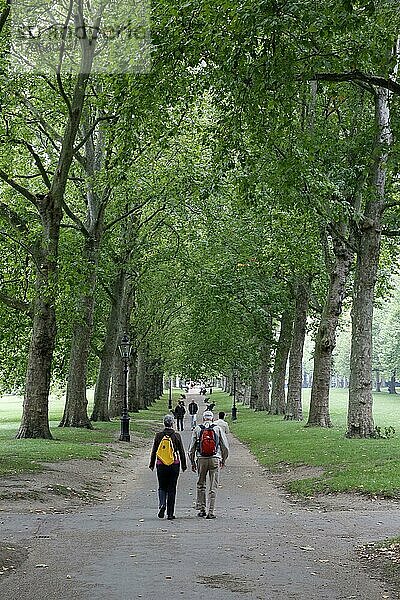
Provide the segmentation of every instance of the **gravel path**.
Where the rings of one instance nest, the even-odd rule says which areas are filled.
[[[12,548],[27,549],[27,559],[9,575],[0,579],[0,598],[10,600],[30,600],[34,598],[49,600],[129,600],[165,597],[199,600],[211,597],[216,600],[235,599],[291,600],[394,599],[397,595],[369,573],[358,560],[354,548],[358,545],[396,535],[400,526],[400,511],[396,505],[385,503],[365,503],[351,510],[313,508],[296,504],[269,481],[267,475],[244,445],[231,437],[231,456],[222,474],[222,485],[217,498],[216,520],[208,521],[197,517],[194,507],[196,475],[188,471],[180,476],[175,521],[157,519],[156,475],[147,468],[150,448],[146,448],[140,458],[127,460],[125,478],[116,478],[110,499],[102,503],[67,514],[1,514],[2,539]],[[188,444],[190,432],[184,431],[184,443]]]

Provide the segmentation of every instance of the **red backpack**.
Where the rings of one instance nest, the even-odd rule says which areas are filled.
[[[200,455],[204,457],[210,457],[215,456],[217,450],[218,444],[218,438],[217,433],[214,429],[214,425],[210,425],[210,427],[205,427],[204,425],[200,425],[199,448]]]

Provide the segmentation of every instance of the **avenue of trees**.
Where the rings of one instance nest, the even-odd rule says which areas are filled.
[[[169,374],[205,378],[222,374],[252,408],[302,421],[303,352],[306,333],[313,338],[313,375],[308,426],[330,427],[329,390],[333,370],[349,378],[348,437],[374,437],[372,387],[400,373],[398,318],[400,307],[396,275],[399,262],[399,94],[398,76],[400,17],[396,2],[371,0],[227,2],[153,2],[150,17],[151,63],[143,72],[96,72],[92,63],[101,51],[101,14],[90,24],[80,0],[70,0],[68,18],[81,30],[77,73],[67,70],[62,39],[55,73],[19,73],[10,57],[10,45],[15,33],[9,2],[4,2],[1,18],[0,215],[1,278],[0,293],[0,380],[3,391],[23,389],[24,403],[18,438],[51,438],[47,407],[52,383],[66,388],[66,403],[60,427],[90,427],[121,413],[123,380],[118,344],[125,331],[134,345],[130,361],[129,411],[148,407],[163,391],[163,378]],[[336,349],[338,329],[346,326],[347,343]],[[87,388],[95,387],[93,410],[88,414]]]

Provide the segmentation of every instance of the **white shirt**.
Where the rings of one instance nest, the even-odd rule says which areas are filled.
[[[221,419],[216,419],[218,420],[214,421],[214,424],[218,425],[223,432],[227,435],[230,433],[228,424],[225,420]]]

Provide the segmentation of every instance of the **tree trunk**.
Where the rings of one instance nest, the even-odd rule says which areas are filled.
[[[253,374],[250,390],[249,407],[254,410],[257,405],[258,401],[258,382],[255,376]]]
[[[375,94],[376,135],[373,186],[366,201],[363,220],[360,224],[358,235],[357,260],[355,274],[352,313],[352,329],[348,417],[347,437],[372,437],[374,433],[372,386],[372,328],[374,292],[380,253],[381,229],[381,216],[385,201],[386,166],[392,141],[389,114],[389,92],[379,87]]]
[[[79,312],[75,319],[71,344],[66,400],[64,414],[59,426],[85,427],[92,428],[87,412],[87,370],[93,326],[93,317],[97,279],[97,272],[99,257],[99,249],[104,229],[104,214],[110,191],[107,184],[100,195],[97,189],[99,185],[99,175],[104,166],[104,150],[103,133],[100,125],[97,130],[88,135],[90,124],[84,122],[83,133],[88,138],[85,144],[85,159],[84,163],[87,179],[86,204],[86,222],[81,227],[81,232],[85,239],[82,259],[85,269],[85,287],[78,300]]]
[[[75,320],[71,344],[66,400],[63,417],[59,425],[61,427],[76,427],[93,428],[87,413],[87,369],[93,323],[94,298],[96,283],[96,271],[98,259],[98,244],[91,238],[85,243],[84,259],[87,269],[87,275],[85,283],[85,290],[79,302],[81,309]]]
[[[315,345],[313,379],[311,395],[309,417],[307,425],[311,426],[332,427],[329,409],[329,394],[332,365],[332,356],[336,343],[336,332],[346,290],[346,282],[351,266],[353,258],[353,253],[344,240],[334,237],[333,242],[334,264],[330,274],[329,288],[316,337]]]
[[[138,412],[140,408],[138,404],[137,391],[137,353],[136,351],[131,354],[130,368],[129,389],[128,398],[129,408],[129,412]],[[161,396],[163,392],[162,389]]]
[[[267,340],[262,344],[260,356],[260,366],[258,380],[258,393],[254,409],[257,411],[269,411],[269,405],[270,369],[271,361],[271,344]]]
[[[125,382],[123,366],[118,348],[116,348],[112,365],[111,380],[111,388],[109,408],[109,416],[114,417],[122,415],[124,386]],[[119,318],[117,338],[117,342],[125,332],[129,334],[131,343],[134,343],[130,325],[130,319],[133,306],[133,288],[131,279],[125,278],[124,288],[123,289],[121,306],[119,312]],[[128,411],[130,400],[129,394],[130,390],[130,382],[132,378],[132,374],[130,366],[132,362],[132,358],[130,358],[129,365],[128,388]]]
[[[297,284],[295,313],[292,342],[289,359],[289,371],[287,401],[285,420],[303,420],[302,403],[302,362],[305,336],[306,330],[307,314],[310,290],[310,283],[301,283]]]
[[[375,370],[376,378],[376,382],[375,380],[376,386],[376,390],[377,392],[381,392],[381,387],[380,370],[378,369]]]
[[[97,380],[95,388],[93,411],[91,417],[91,421],[109,421],[109,402],[110,384],[113,365],[118,343],[118,336],[120,332],[121,315],[125,286],[125,271],[120,271],[115,280],[113,288],[110,311],[105,339],[101,356],[101,361]]]
[[[55,302],[56,298],[58,249],[64,196],[74,152],[74,146],[78,131],[85,99],[87,85],[92,67],[94,53],[96,49],[96,40],[80,39],[82,53],[79,73],[77,77],[68,117],[63,136],[59,159],[49,187],[49,191],[44,197],[37,195],[33,203],[39,211],[42,227],[41,245],[38,254],[35,295],[33,303],[34,309],[33,324],[28,359],[22,419],[16,438],[38,438],[51,439],[48,418],[48,407],[52,361],[56,336]]]
[[[146,408],[146,363],[147,355],[145,346],[142,345],[138,350],[137,357],[137,369],[136,392],[136,403],[140,410]]]
[[[60,201],[55,201],[49,194],[40,203],[40,213],[42,225],[42,235],[40,248],[37,252],[36,283],[35,289],[33,325],[29,351],[23,408],[23,412],[17,438],[35,438],[52,439],[48,418],[48,408],[52,360],[55,346],[56,332],[55,300],[56,292],[58,247],[62,214]]]
[[[389,381],[389,383],[388,390],[390,394],[394,394],[398,393],[396,391],[396,370],[395,370],[392,375]]]
[[[292,339],[293,323],[293,316],[291,311],[287,310],[282,314],[281,321],[281,327],[275,357],[272,379],[271,402],[270,413],[276,415],[281,414],[285,414],[286,397],[285,390],[285,386],[287,363]]]

